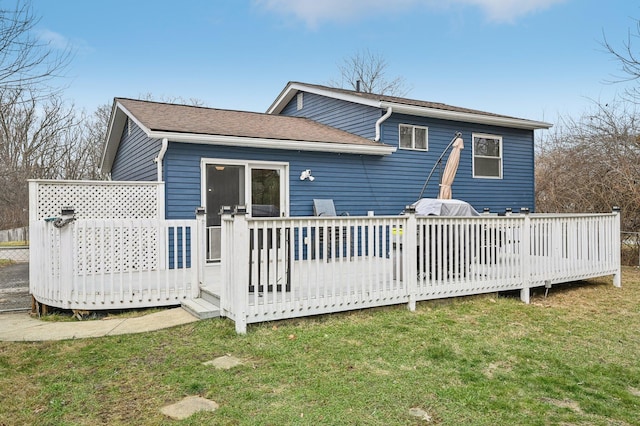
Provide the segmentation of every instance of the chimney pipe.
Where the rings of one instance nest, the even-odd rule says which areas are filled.
[[[357,80],[356,83],[356,91],[359,92],[360,92],[361,88],[361,80]]]

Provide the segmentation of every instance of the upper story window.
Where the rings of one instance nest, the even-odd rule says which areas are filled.
[[[400,124],[399,127],[399,147],[402,149],[407,149],[427,151],[428,149],[428,128],[419,126]]]
[[[493,178],[502,179],[502,136],[483,134],[473,134],[473,178]]]

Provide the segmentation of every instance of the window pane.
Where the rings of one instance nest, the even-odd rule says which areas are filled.
[[[278,170],[266,169],[251,169],[252,213],[252,217],[280,217],[280,176]]]
[[[426,150],[427,148],[427,129],[421,128],[415,128],[415,149],[419,149]]]
[[[217,164],[209,164],[206,168],[207,178],[206,185],[207,189],[206,200],[207,226],[221,226],[221,221],[220,210],[222,206],[232,206],[245,204],[244,193],[244,166]]]
[[[480,138],[475,138],[474,143],[474,152],[476,156],[483,156],[500,157],[500,142],[498,139]]]
[[[412,130],[413,130],[411,126],[405,126],[401,125],[400,128],[400,147],[403,148],[413,148],[412,137]]]
[[[501,159],[483,158],[475,157],[474,162],[475,176],[490,177],[500,177]]]

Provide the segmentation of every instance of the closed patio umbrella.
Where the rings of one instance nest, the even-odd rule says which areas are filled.
[[[460,159],[460,152],[464,147],[462,137],[457,137],[453,145],[453,148],[449,156],[444,170],[440,187],[439,199],[452,199],[452,194],[451,187],[454,181]]]

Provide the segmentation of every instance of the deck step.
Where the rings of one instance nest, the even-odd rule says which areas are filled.
[[[206,287],[201,287],[200,292],[200,298],[201,298],[210,303],[218,307],[220,306],[220,296],[217,294],[212,291],[214,290],[209,289]]]
[[[191,299],[183,300],[181,303],[182,308],[197,318],[202,319],[215,318],[220,316],[220,311],[219,307],[213,304],[208,301],[201,298]]]

